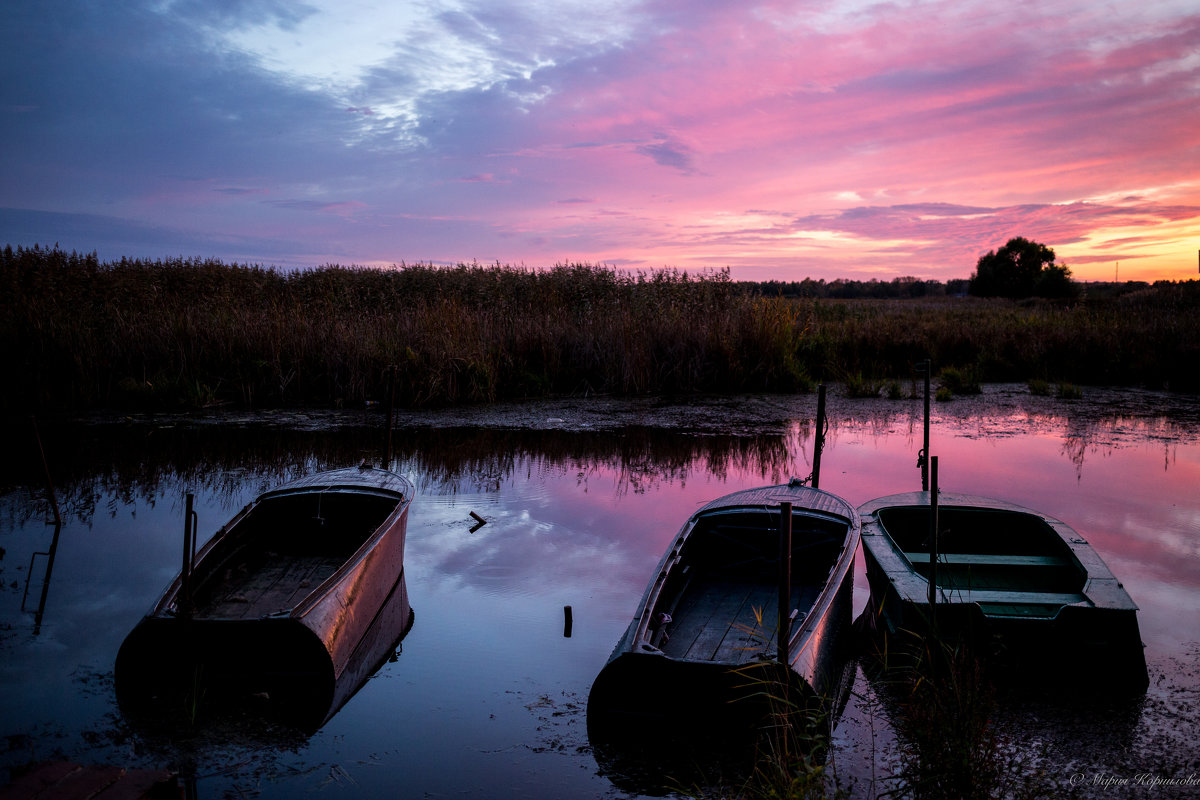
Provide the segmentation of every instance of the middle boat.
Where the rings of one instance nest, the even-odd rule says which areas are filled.
[[[710,722],[756,707],[753,699],[768,693],[747,667],[776,664],[785,669],[772,672],[811,697],[830,697],[842,679],[841,635],[851,624],[853,562],[860,537],[860,523],[853,507],[839,497],[793,480],[787,484],[739,491],[708,503],[687,521],[664,554],[626,632],[592,686],[588,703],[588,728],[613,722],[665,718],[675,725],[690,720]]]

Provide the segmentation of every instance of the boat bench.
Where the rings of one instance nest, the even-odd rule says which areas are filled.
[[[941,553],[938,557],[938,564],[977,566],[1040,566],[1057,567],[1069,565],[1067,559],[1057,556],[1017,555],[948,553]],[[926,564],[929,560],[929,552],[905,552],[904,556],[913,564]]]
[[[1087,596],[1079,593],[1032,592],[997,590],[977,590],[950,588],[939,590],[939,594],[947,598],[960,602],[986,603],[1012,605],[1045,605],[1052,606],[1071,605],[1087,601]]]

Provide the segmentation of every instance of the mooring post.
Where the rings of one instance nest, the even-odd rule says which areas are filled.
[[[41,626],[48,597],[48,592],[55,561],[57,548],[62,527],[61,522],[56,522],[51,544],[45,555],[47,556],[47,563],[43,579],[39,602],[35,614],[33,634],[39,636]],[[26,592],[27,596],[29,584],[27,575]],[[22,600],[22,610],[24,610],[25,596]],[[33,561],[31,557],[31,570]]]
[[[193,509],[194,501],[194,494],[187,493],[185,503],[185,524],[183,557],[182,561],[180,597],[178,603],[178,610],[181,616],[190,617],[192,613],[191,579],[194,559],[195,513]]]
[[[573,617],[572,606],[568,605],[564,605],[564,630],[563,635],[566,639],[572,637]]]
[[[386,409],[384,453],[382,468],[390,471],[392,456],[392,434],[396,384],[396,366],[393,364],[388,367],[386,371],[388,382]]]
[[[937,585],[938,535],[938,458],[935,456],[930,459],[930,516],[929,539],[930,548],[929,559],[929,577],[928,600],[931,607],[931,622],[933,621],[932,608],[936,603]]]
[[[779,577],[777,657],[780,663],[786,665],[789,661],[791,594],[792,506],[791,502],[781,502],[780,507],[781,514],[779,556]]]
[[[818,400],[816,422],[816,429],[814,449],[812,481],[811,485],[815,488],[819,488],[821,459],[825,435],[825,423],[826,387],[823,383],[818,386]]]
[[[931,359],[925,359],[917,369],[924,374],[923,410],[924,414],[923,429],[923,446],[918,460],[922,473],[922,491],[929,491],[929,483],[930,439],[930,403],[931,381]]]
[[[31,416],[30,420],[42,463],[48,496],[56,525],[61,525],[62,521],[54,487],[36,419],[36,416]]]

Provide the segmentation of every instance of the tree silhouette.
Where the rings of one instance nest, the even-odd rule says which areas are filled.
[[[973,295],[987,297],[1025,298],[1030,296],[1059,297],[1070,296],[1073,288],[1070,279],[1070,270],[1064,265],[1055,264],[1055,252],[1046,245],[1020,237],[1014,237],[996,251],[990,251],[978,259],[976,270],[970,278],[968,292]]]

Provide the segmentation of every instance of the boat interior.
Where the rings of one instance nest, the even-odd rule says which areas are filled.
[[[943,590],[970,592],[968,599],[985,604],[1019,606],[1041,603],[1056,606],[1082,601],[1086,574],[1064,541],[1045,521],[1035,514],[995,509],[943,506],[939,510],[936,581]],[[879,519],[884,529],[917,573],[928,580],[930,572],[929,508],[907,506],[881,509]]]
[[[780,572],[779,539],[779,510],[741,509],[711,512],[699,518],[658,598],[651,620],[651,643],[672,658],[740,665],[755,660],[762,652],[774,653],[777,626]],[[839,558],[847,534],[847,522],[836,517],[793,512],[791,606],[795,610],[792,625],[793,632],[817,600]],[[670,623],[660,623],[663,614],[670,615]]]
[[[340,568],[387,518],[397,505],[394,497],[360,491],[301,492],[268,497],[256,504],[247,515],[237,520],[226,536],[197,564],[193,579],[193,599],[196,618],[253,619],[289,611]]]

